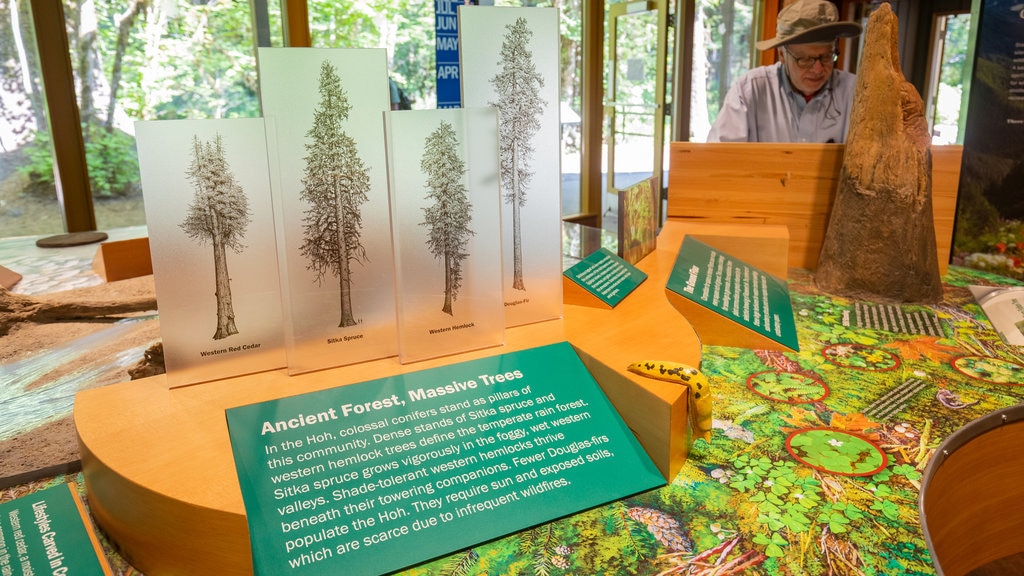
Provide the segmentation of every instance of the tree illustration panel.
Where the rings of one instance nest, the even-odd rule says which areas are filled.
[[[467,108],[459,109],[402,111],[387,114],[389,172],[395,249],[400,361],[408,362],[502,344],[505,321],[503,309],[500,222],[501,215],[498,196],[497,121],[493,108]]]
[[[261,103],[268,125],[273,190],[280,233],[281,283],[286,299],[285,313],[289,372],[293,374],[397,354],[392,247],[390,234],[383,115],[390,105],[385,51],[376,49],[259,49]]]
[[[168,384],[178,386],[278,368],[285,365],[281,296],[277,276],[276,246],[264,123],[261,118],[226,120],[178,120],[135,123],[139,158]]]
[[[558,11],[553,8],[528,8],[461,6],[459,12],[460,57],[462,62],[462,97],[464,106],[494,106],[498,111],[503,254],[503,288],[507,325],[514,326],[559,317],[561,313],[561,255],[557,247],[561,245],[560,191],[559,54]]]

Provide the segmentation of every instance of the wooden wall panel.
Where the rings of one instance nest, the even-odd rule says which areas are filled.
[[[779,224],[788,226],[790,234],[790,267],[815,269],[835,195],[845,147],[839,144],[711,143],[672,142],[671,146],[667,214],[668,218],[705,222]],[[951,250],[962,146],[936,146],[932,148],[933,172],[932,189],[939,271],[945,275]]]

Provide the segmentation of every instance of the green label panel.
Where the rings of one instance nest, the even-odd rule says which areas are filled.
[[[376,574],[400,569],[500,536],[665,484],[663,479],[567,342],[228,410],[227,422],[249,524],[256,574]]]
[[[0,505],[0,576],[53,575],[98,576],[110,573],[105,560],[100,559],[90,537],[91,526],[87,528],[78,506],[72,485],[61,484]]]
[[[799,349],[788,286],[782,281],[729,255],[719,251],[688,235],[683,242],[667,284],[668,289],[793,350]]]
[[[612,252],[604,248],[600,248],[563,273],[567,277],[610,306],[614,307],[646,279],[647,275]]]

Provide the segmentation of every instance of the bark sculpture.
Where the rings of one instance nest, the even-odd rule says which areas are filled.
[[[930,139],[921,98],[912,84],[905,80],[900,69],[897,48],[898,21],[888,4],[882,4],[869,19],[857,80],[855,96],[838,188],[815,277],[819,288],[837,295],[889,301],[931,303],[941,300],[942,289],[938,266],[932,205]]]

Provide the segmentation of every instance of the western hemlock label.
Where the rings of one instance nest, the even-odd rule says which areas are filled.
[[[256,574],[373,574],[389,572],[559,517],[665,484],[663,479],[567,342],[228,410],[229,432],[247,514]]]
[[[604,248],[601,248],[564,272],[565,276],[610,306],[614,307],[646,279],[647,275],[612,252]]]
[[[683,242],[666,287],[679,295],[742,325],[770,339],[795,350],[799,349],[788,286],[782,281],[725,253],[719,251],[688,235]]]
[[[100,555],[98,543],[76,493],[74,484],[62,484],[21,497],[0,505],[0,575],[7,576],[40,575],[62,576],[67,575],[110,575],[111,571],[104,558]]]

